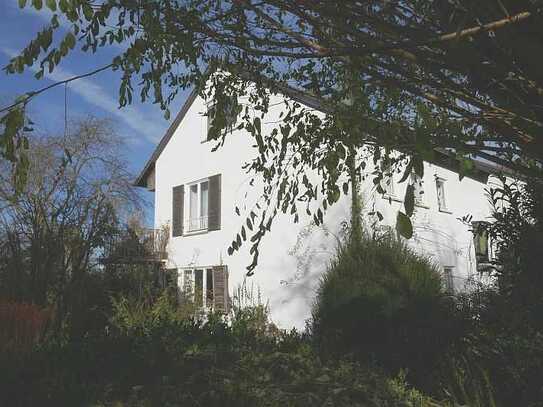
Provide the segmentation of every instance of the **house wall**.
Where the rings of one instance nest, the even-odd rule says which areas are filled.
[[[250,136],[242,131],[234,131],[227,139],[224,146],[212,153],[213,142],[203,142],[207,130],[206,105],[200,97],[196,99],[155,164],[155,227],[172,223],[172,188],[220,173],[222,177],[221,230],[187,236],[171,237],[168,249],[170,267],[181,268],[195,266],[203,267],[221,264],[228,265],[230,294],[244,280],[247,266],[251,261],[248,243],[230,257],[227,253],[227,248],[245,220],[244,214],[251,210],[260,193],[260,184],[256,182],[254,188],[249,185],[250,176],[240,168],[256,154]],[[334,251],[337,240],[341,236],[342,222],[349,220],[350,196],[345,196],[325,213],[323,226],[317,227],[311,224],[310,218],[301,210],[299,224],[293,224],[291,216],[279,215],[261,245],[259,263],[254,275],[248,278],[248,284],[260,288],[263,300],[269,300],[273,321],[283,328],[296,327],[301,329],[309,316],[318,281]],[[476,220],[484,220],[489,216],[490,208],[484,193],[485,184],[466,177],[460,182],[456,173],[426,162],[424,174],[424,207],[417,207],[414,219],[414,237],[408,242],[418,250],[429,255],[439,266],[453,266],[455,289],[463,288],[467,279],[477,273],[471,231],[456,218],[469,214]],[[398,199],[384,199],[374,190],[371,175],[361,185],[365,213],[375,208],[385,216],[379,224],[379,228],[394,227],[397,212],[401,207],[407,183],[395,184],[395,194]],[[446,197],[449,214],[438,211],[435,181],[436,175],[446,180]],[[272,130],[282,106],[276,105],[263,122],[263,131]],[[243,215],[238,217],[234,211],[236,205]]]

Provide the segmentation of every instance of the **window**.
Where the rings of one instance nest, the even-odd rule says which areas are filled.
[[[208,209],[209,181],[207,180],[194,183],[189,185],[189,209],[188,232],[200,231],[201,230],[206,230],[208,226]]]
[[[213,302],[213,270],[211,269],[207,269],[206,272],[206,303],[208,304],[212,304]]]
[[[228,311],[228,271],[226,266],[213,266],[211,267],[200,267],[184,269],[182,286],[184,296],[194,302],[198,309],[213,309],[217,311]]]
[[[227,98],[224,103],[224,107],[223,111],[218,111],[216,108],[216,103],[212,103],[208,104],[207,109],[207,125],[206,142],[214,138],[212,131],[213,125],[215,122],[219,128],[225,129],[228,131],[232,131],[236,122],[237,118],[237,114],[235,110],[237,107],[235,101]]]
[[[437,195],[438,207],[439,211],[445,212],[449,212],[447,208],[446,202],[445,189],[445,179],[438,177],[436,177],[436,187]]]
[[[194,282],[195,280],[194,288],[195,286],[194,293],[194,302],[196,306],[196,307],[200,308],[204,306],[204,297],[203,293],[204,293],[203,270],[201,269],[197,269],[195,270],[194,271]]]
[[[448,293],[453,294],[454,292],[454,277],[453,275],[454,267],[449,266],[445,266],[443,269],[443,282],[444,288]]]
[[[189,235],[198,232],[202,232],[220,230],[221,226],[221,174],[217,174],[205,179],[183,185],[173,187],[172,194],[172,237],[183,236]]]
[[[490,247],[489,243],[488,230],[488,222],[482,221],[473,221],[472,223],[473,239],[474,247],[477,269],[481,271],[488,267],[491,258],[489,249]]]
[[[394,185],[393,172],[391,167],[389,163],[383,165],[383,175],[381,183],[381,186],[384,191],[384,194],[389,197],[393,197],[395,196]]]
[[[423,205],[423,196],[424,192],[423,187],[423,181],[421,177],[415,173],[411,173],[411,185],[413,185],[414,191],[414,196],[415,204],[420,206]]]

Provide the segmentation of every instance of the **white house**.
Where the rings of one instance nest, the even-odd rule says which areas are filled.
[[[251,209],[261,190],[249,185],[249,178],[241,166],[255,155],[252,138],[243,131],[235,129],[227,138],[224,146],[212,153],[213,142],[206,142],[208,125],[207,103],[194,92],[188,98],[138,177],[136,185],[147,188],[155,193],[154,223],[156,228],[170,224],[167,267],[178,269],[178,282],[181,287],[196,286],[203,297],[198,299],[204,305],[220,309],[228,305],[228,296],[245,278],[247,265],[252,261],[248,245],[229,257],[227,248],[245,220],[234,212],[236,205],[243,212]],[[485,190],[492,167],[476,162],[477,172],[460,180],[449,157],[444,155],[440,161],[424,163],[424,179],[411,179],[421,197],[417,202],[414,218],[414,237],[408,242],[418,250],[432,257],[442,270],[445,284],[450,289],[462,289],[468,279],[477,275],[478,261],[484,260],[486,243],[479,244],[468,227],[457,218],[471,213],[474,221],[485,221],[491,213]],[[270,233],[263,240],[256,272],[250,279],[260,288],[263,298],[269,301],[273,321],[283,328],[302,327],[309,316],[318,281],[335,249],[335,238],[341,229],[342,222],[350,219],[350,198],[345,196],[325,213],[323,226],[316,227],[308,216],[300,214],[300,222],[294,225],[290,216],[277,217]],[[360,187],[365,207],[380,211],[384,217],[379,227],[394,227],[397,211],[401,209],[407,182],[397,183],[397,178],[385,186],[388,195],[384,196],[376,192],[370,177]],[[268,122],[278,122],[281,103],[271,103]],[[477,256],[474,244],[479,246]],[[282,96],[275,96],[279,102]]]

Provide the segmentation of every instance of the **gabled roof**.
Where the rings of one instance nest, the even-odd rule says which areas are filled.
[[[194,88],[191,92],[180,110],[155,149],[142,170],[134,182],[134,186],[146,187],[146,179],[154,168],[156,161],[170,140],[176,130],[186,115],[196,98],[198,94],[197,88]]]
[[[134,183],[135,186],[146,187],[146,180],[155,166],[156,161],[166,146],[198,95],[198,91],[195,87],[187,98],[181,109],[171,124],[148,160]],[[299,91],[285,84],[274,84],[278,91],[289,98],[306,106],[325,113],[329,113],[326,108],[318,98]],[[486,183],[489,175],[504,172],[514,176],[514,171],[509,168],[486,163],[479,160],[472,160],[475,169],[465,176],[481,182]],[[460,162],[453,153],[440,148],[434,149],[436,156],[432,163],[458,173]]]

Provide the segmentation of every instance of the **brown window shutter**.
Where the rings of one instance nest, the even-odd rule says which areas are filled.
[[[211,231],[215,230],[219,230],[221,226],[221,174],[213,176],[209,178],[208,211],[208,230]]]
[[[228,313],[229,309],[228,292],[228,271],[227,266],[214,266],[213,269],[213,299],[214,311]]]
[[[172,199],[172,236],[174,237],[183,235],[183,223],[184,201],[184,185],[180,185],[173,188]]]

